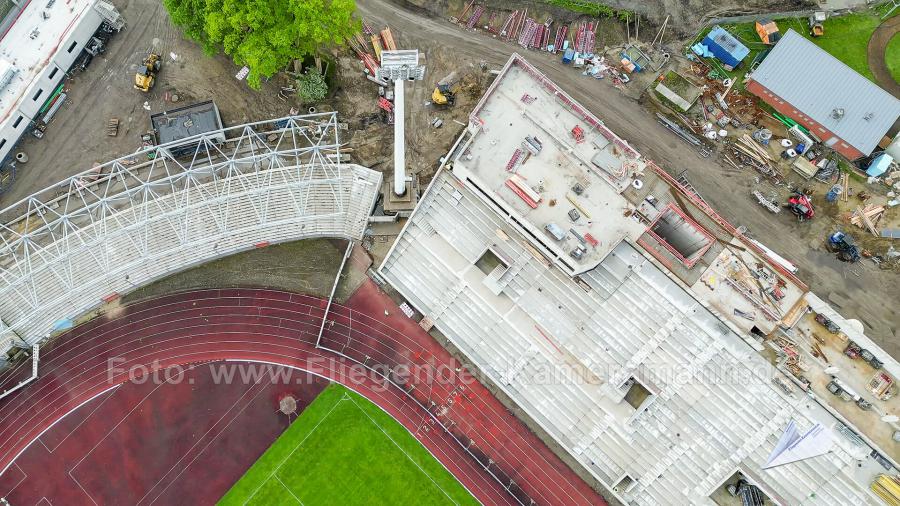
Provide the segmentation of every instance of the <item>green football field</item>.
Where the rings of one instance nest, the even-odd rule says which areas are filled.
[[[479,504],[463,486],[402,426],[379,408],[357,394],[333,383],[318,396],[218,503],[222,505],[257,504],[261,505],[282,504],[324,505],[329,504],[356,505],[404,504],[418,505]]]

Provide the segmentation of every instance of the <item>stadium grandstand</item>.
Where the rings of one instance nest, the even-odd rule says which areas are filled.
[[[256,247],[308,238],[330,237],[360,240],[377,196],[382,174],[341,160],[337,113],[321,113],[230,127],[147,148],[127,156],[91,168],[0,211],[0,325],[2,358],[31,347],[37,356],[37,345],[54,332],[70,328],[78,316],[139,286],[202,263]],[[193,146],[189,153],[179,148]]]
[[[792,347],[778,348],[772,343],[804,342],[806,318],[825,313],[855,342],[863,344],[883,361],[883,371],[896,376],[898,363],[867,339],[857,325],[840,317],[800,281],[789,264],[721,219],[690,187],[647,160],[517,54],[512,56],[471,115],[469,124],[449,153],[378,272],[422,314],[421,327],[438,329],[566,451],[625,504],[733,504],[735,493],[755,504],[876,504],[868,485],[893,464],[893,425],[874,416],[870,427],[856,427],[835,410],[836,397],[819,395],[790,372]]]

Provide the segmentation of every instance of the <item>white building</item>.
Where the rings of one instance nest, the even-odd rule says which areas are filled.
[[[66,73],[105,19],[121,27],[122,20],[113,5],[103,0],[24,0],[7,14],[3,24],[5,30],[0,41],[0,160],[5,160],[20,137],[26,132],[42,107],[64,78]]]
[[[882,403],[870,414],[821,390],[829,380],[822,365],[809,355],[807,307],[825,313],[885,362],[878,374],[897,373],[897,364],[807,290],[798,278],[722,219],[691,190],[648,161],[518,55],[513,55],[471,115],[469,124],[424,195],[378,272],[423,315],[420,326],[438,329],[557,442],[624,503],[653,505],[740,504],[722,488],[742,478],[768,497],[768,504],[878,504],[868,485],[897,459],[896,426],[879,420],[879,413],[896,413],[896,403]],[[767,467],[789,425],[810,436]],[[847,374],[841,380],[865,395],[868,378]],[[813,391],[791,372],[797,355]],[[865,433],[852,420],[865,416]],[[834,364],[842,353],[829,352]]]

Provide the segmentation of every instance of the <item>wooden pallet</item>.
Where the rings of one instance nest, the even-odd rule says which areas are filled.
[[[107,130],[107,135],[113,137],[117,136],[119,127],[119,118],[112,118],[108,121]]]

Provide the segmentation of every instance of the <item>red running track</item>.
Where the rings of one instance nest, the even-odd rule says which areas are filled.
[[[573,472],[481,385],[466,374],[466,370],[413,321],[402,316],[397,306],[368,280],[345,305],[333,305],[320,348],[314,346],[326,303],[321,299],[278,291],[254,289],[205,290],[167,296],[124,307],[113,317],[95,319],[70,331],[42,353],[40,379],[0,403],[0,468],[6,473],[16,470],[10,465],[42,432],[80,405],[128,379],[128,369],[166,368],[171,366],[225,360],[264,362],[305,370],[354,389],[380,406],[410,430],[483,504],[605,504],[604,500]],[[0,389],[13,385],[23,371],[13,370],[0,374]],[[392,383],[359,365],[389,372]],[[442,381],[428,381],[422,371],[441,376]],[[402,376],[401,366],[419,372],[411,377]],[[120,360],[111,368],[111,358]],[[105,469],[96,472],[108,478]]]
[[[278,401],[285,395],[293,395],[302,410],[330,383],[324,379],[273,366],[262,366],[260,378],[226,384],[216,380],[217,370],[232,365],[218,362],[185,367],[179,382],[125,383],[83,405],[59,421],[18,457],[9,471],[0,477],[0,495],[16,505],[47,504],[65,505],[94,504],[210,504],[226,492],[289,425],[288,417],[278,412]],[[100,474],[102,468],[113,471]]]

